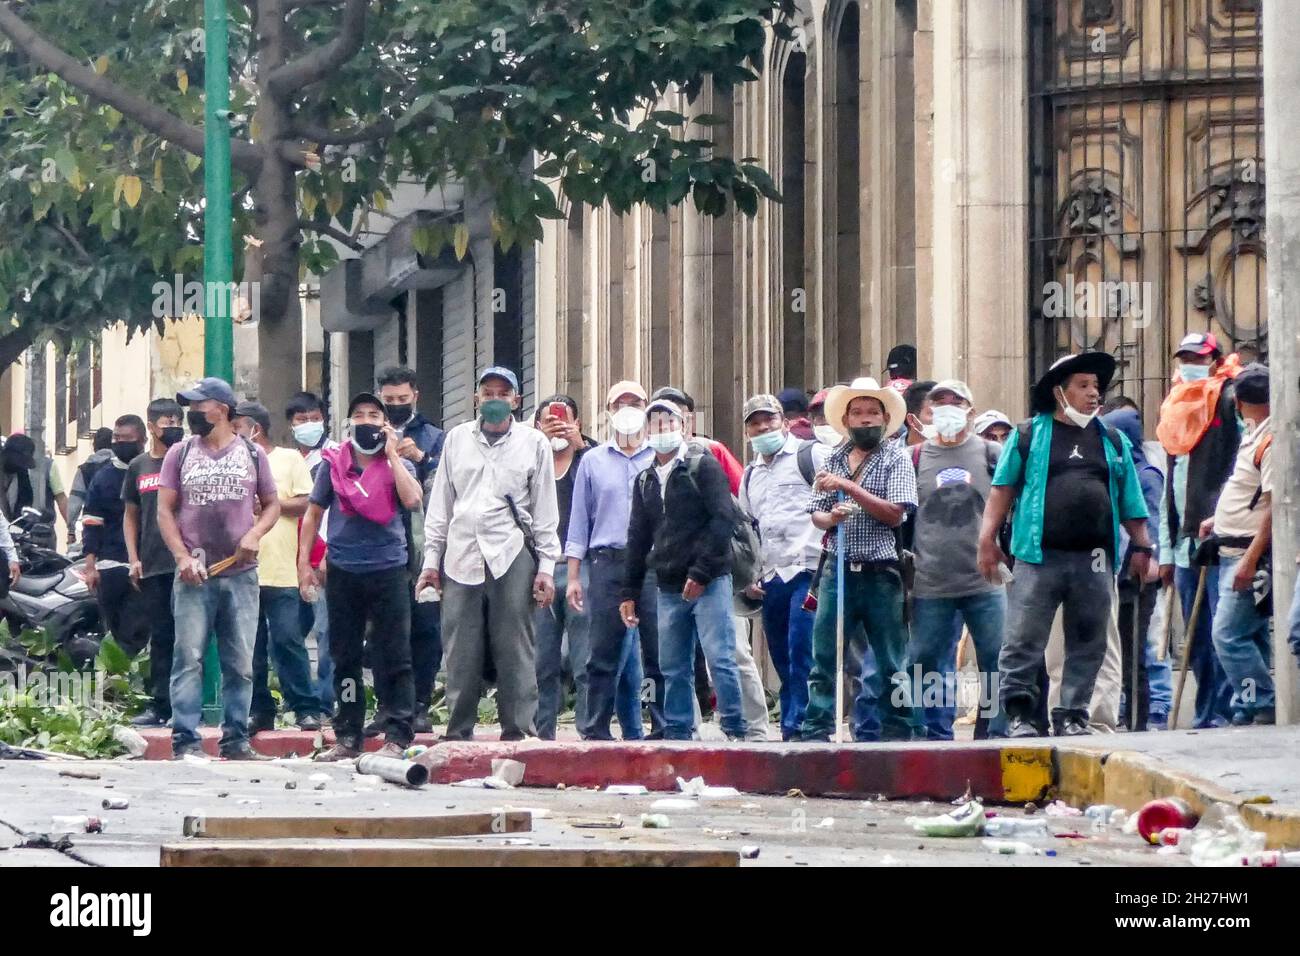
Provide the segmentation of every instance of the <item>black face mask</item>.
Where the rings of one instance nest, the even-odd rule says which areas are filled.
[[[876,448],[882,441],[884,432],[884,425],[849,428],[850,437],[855,447],[865,451],[870,451]]]
[[[200,437],[205,437],[214,429],[215,424],[206,420],[205,413],[191,410],[187,414],[187,420],[191,433]]]
[[[124,463],[129,463],[142,452],[142,443],[138,442],[112,442],[111,448],[115,456]]]
[[[385,440],[381,426],[369,424],[359,424],[353,426],[353,443],[358,450],[366,454],[375,454],[382,449]]]
[[[384,407],[388,420],[395,426],[401,426],[410,420],[414,413],[414,404],[385,404]]]
[[[183,439],[184,435],[184,429],[180,426],[168,426],[161,430],[160,442],[166,447],[170,447]]]

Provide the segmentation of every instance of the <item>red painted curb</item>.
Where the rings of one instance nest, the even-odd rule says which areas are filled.
[[[493,758],[511,758],[525,763],[524,786],[553,788],[562,783],[572,787],[603,787],[613,784],[641,784],[651,791],[677,791],[676,778],[702,777],[709,786],[730,786],[747,793],[783,794],[795,787],[808,796],[827,796],[949,799],[965,791],[969,781],[972,794],[994,802],[1004,799],[1000,747],[877,745],[781,744],[619,743],[529,741],[516,743],[442,742],[417,759],[430,768],[430,783],[447,783],[490,775]]]
[[[334,744],[333,731],[327,728],[323,731],[313,732],[297,730],[264,731],[252,738],[251,743],[256,752],[273,757],[308,757],[317,749],[316,738],[323,734],[325,747]],[[147,740],[148,748],[142,759],[149,760],[169,760],[173,757],[170,728],[149,728],[138,731]],[[220,735],[220,728],[202,727],[199,731],[204,752],[212,756],[218,756]],[[377,750],[383,743],[383,738],[370,738],[365,741],[365,749],[369,751]],[[434,735],[417,735],[414,743],[430,746],[436,741]]]

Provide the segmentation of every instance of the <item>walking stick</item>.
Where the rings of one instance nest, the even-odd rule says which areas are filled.
[[[1163,638],[1158,649],[1157,660],[1162,662],[1166,660],[1172,637],[1172,618],[1175,587],[1171,584],[1165,587],[1166,599],[1165,615],[1163,624],[1164,628]]]
[[[844,597],[846,583],[844,577],[845,559],[844,561],[845,543],[844,524],[842,520],[837,527],[836,576],[837,580],[836,607],[836,657],[835,702],[836,744],[844,744],[843,719],[844,697],[844,626],[845,610]],[[838,497],[840,503],[845,499],[841,491]]]
[[[1177,728],[1178,717],[1189,663],[1191,648],[1206,586],[1209,565],[1202,565],[1199,576],[1197,589],[1192,609],[1186,628],[1185,639],[1181,660],[1181,670],[1173,704],[1173,713],[1169,726],[1171,730]]]

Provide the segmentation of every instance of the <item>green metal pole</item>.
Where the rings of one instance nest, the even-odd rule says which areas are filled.
[[[205,96],[205,139],[204,158],[205,190],[204,242],[205,320],[205,374],[233,382],[233,337],[229,291],[233,277],[229,105],[228,30],[226,0],[204,0]],[[210,638],[204,660],[204,722],[210,724],[219,723],[221,717],[219,660],[215,640]]]

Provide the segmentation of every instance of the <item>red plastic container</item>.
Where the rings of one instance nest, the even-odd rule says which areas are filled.
[[[1137,826],[1139,834],[1149,843],[1160,844],[1160,832],[1167,828],[1192,829],[1200,819],[1186,802],[1175,797],[1150,801],[1139,810]]]

